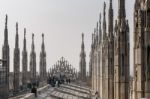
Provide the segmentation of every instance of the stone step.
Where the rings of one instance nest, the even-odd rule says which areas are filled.
[[[71,84],[66,84],[66,85],[78,88],[85,90],[90,90],[90,88],[84,87],[79,85]]]
[[[63,88],[63,89],[62,88],[58,88],[56,90],[65,94],[68,94],[74,96],[74,97],[80,97],[80,98],[84,98],[87,99],[88,95],[84,93],[78,92],[70,89]],[[65,89],[65,90],[64,90]]]
[[[80,89],[81,88],[77,88],[65,85],[61,85],[61,87],[68,89],[69,89],[83,93],[88,94],[89,94],[89,91]]]
[[[64,94],[63,97],[64,99],[68,99],[68,95],[66,94]]]

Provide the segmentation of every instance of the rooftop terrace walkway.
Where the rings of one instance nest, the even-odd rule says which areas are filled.
[[[22,97],[12,98],[13,99],[96,99],[92,97],[91,94],[90,89],[86,87],[81,86],[73,84],[63,84],[65,85],[61,85],[60,87],[51,87],[48,85],[47,85],[43,87],[38,89],[38,93],[36,98],[34,95],[35,94],[29,93],[27,94]]]
[[[66,85],[62,85],[59,87],[51,87],[46,91],[40,94],[37,95],[39,96],[34,99],[92,99],[90,96],[90,92],[89,90],[91,89],[82,86],[81,88],[80,86],[73,84],[64,84]]]

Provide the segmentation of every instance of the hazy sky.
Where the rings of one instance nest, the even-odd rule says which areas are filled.
[[[15,43],[15,25],[17,21],[19,25],[19,43],[21,54],[22,54],[23,42],[23,31],[24,27],[27,28],[27,41],[28,59],[29,61],[29,56],[31,48],[31,38],[32,33],[35,33],[35,44],[37,59],[37,70],[39,70],[39,54],[41,50],[41,34],[44,33],[45,35],[45,41],[47,56],[47,68],[51,67],[61,56],[64,56],[72,65],[78,69],[79,67],[79,56],[81,48],[81,33],[83,32],[85,35],[85,42],[86,58],[87,66],[89,66],[89,55],[91,43],[91,33],[93,33],[94,28],[99,18],[99,13],[104,11],[103,10],[103,2],[106,1],[107,5],[107,16],[108,14],[109,0],[0,0],[0,46],[3,46],[4,32],[5,14],[8,14],[8,30],[9,34],[10,56],[10,69],[12,72],[13,68],[13,56]],[[133,15],[134,0],[126,0],[126,8],[127,18],[129,19],[130,29],[131,47],[131,51],[133,51]],[[114,15],[116,20],[116,18],[118,14],[117,4],[118,0],[113,0]],[[133,67],[133,59],[131,58],[131,62],[131,67]],[[131,57],[133,58],[133,53],[131,53]],[[0,48],[0,52],[3,52],[1,50]],[[20,66],[22,67],[22,63]],[[1,57],[1,53],[0,54]]]

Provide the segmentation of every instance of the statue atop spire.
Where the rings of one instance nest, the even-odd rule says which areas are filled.
[[[5,24],[5,28],[7,28],[7,25],[8,17],[6,13]]]
[[[83,51],[84,49],[84,34],[82,32],[82,45],[81,46]]]
[[[4,36],[4,42],[7,46],[8,42],[8,31],[7,27],[8,17],[6,13],[5,23]]]
[[[98,27],[98,23],[97,21],[96,28],[96,43],[98,46],[99,42],[99,34]]]
[[[100,45],[102,40],[102,36],[101,23],[101,14],[100,12],[99,19],[99,43]]]
[[[19,44],[18,32],[18,23],[16,23],[16,38],[15,42],[16,40],[15,47],[18,48],[19,47],[18,42]]]
[[[32,34],[32,51],[34,51],[34,34]]]
[[[26,50],[26,28],[24,28],[24,44],[23,42],[24,46],[23,49]]]
[[[44,34],[42,32],[42,41],[44,44]]]
[[[84,42],[84,34],[82,32],[82,42]]]
[[[106,3],[104,2],[103,17],[103,40],[106,39],[106,35],[107,37],[106,32]]]
[[[109,37],[112,38],[113,34],[113,16],[114,18],[113,14],[112,1],[113,0],[110,0],[110,4],[108,16],[108,29]]]
[[[125,19],[126,15],[125,6],[125,0],[119,0],[118,5],[119,8],[118,13],[118,18],[120,22],[122,20],[120,19]]]
[[[112,8],[112,0],[110,0],[110,8]]]

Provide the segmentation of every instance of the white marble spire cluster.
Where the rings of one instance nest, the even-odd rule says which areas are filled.
[[[34,33],[32,36],[31,55],[30,53],[30,70],[28,71],[28,57],[26,45],[26,29],[24,29],[24,38],[23,42],[22,59],[22,64],[20,64],[20,54],[19,41],[18,24],[19,23],[16,23],[16,27],[15,44],[14,52],[13,65],[13,71],[14,69],[13,75],[10,75],[9,68],[10,68],[9,63],[10,59],[8,58],[10,57],[9,52],[8,36],[8,30],[7,26],[8,20],[8,16],[6,15],[5,23],[4,36],[4,43],[2,49],[2,66],[0,72],[2,75],[0,77],[0,81],[2,86],[0,90],[0,99],[8,99],[9,94],[10,84],[12,84],[11,87],[13,88],[14,94],[20,91],[21,90],[20,88],[22,85],[25,90],[27,87],[27,82],[36,83],[37,79],[36,68],[36,57],[34,41]],[[42,65],[44,69],[44,74],[43,78],[46,79],[47,79],[46,66],[46,56],[45,54],[42,60],[44,60],[44,66]],[[44,38],[44,34],[42,34],[42,39],[43,37],[42,44],[42,53],[45,52]],[[13,77],[12,82],[10,82],[10,76],[12,76]],[[21,73],[20,68],[22,65],[22,71]],[[29,74],[30,72],[30,76]],[[21,78],[23,79],[20,79]]]
[[[118,18],[115,24],[115,26],[113,26],[114,22],[113,13],[113,7],[112,0],[110,0],[109,4],[108,15],[108,24],[107,26],[106,17],[106,4],[104,1],[103,14],[103,28],[101,28],[101,15],[100,13],[99,24],[99,28],[97,29],[99,33],[94,29],[94,33],[92,36],[92,42],[90,56],[90,65],[91,73],[90,73],[92,78],[91,82],[92,86],[91,86],[94,91],[97,91],[102,99],[129,99],[129,51],[129,27],[128,22],[126,19],[125,4],[125,0],[119,0],[118,3]],[[99,34],[98,38],[97,39],[97,34]],[[99,43],[95,42],[99,41]],[[107,28],[108,25],[108,30]]]

